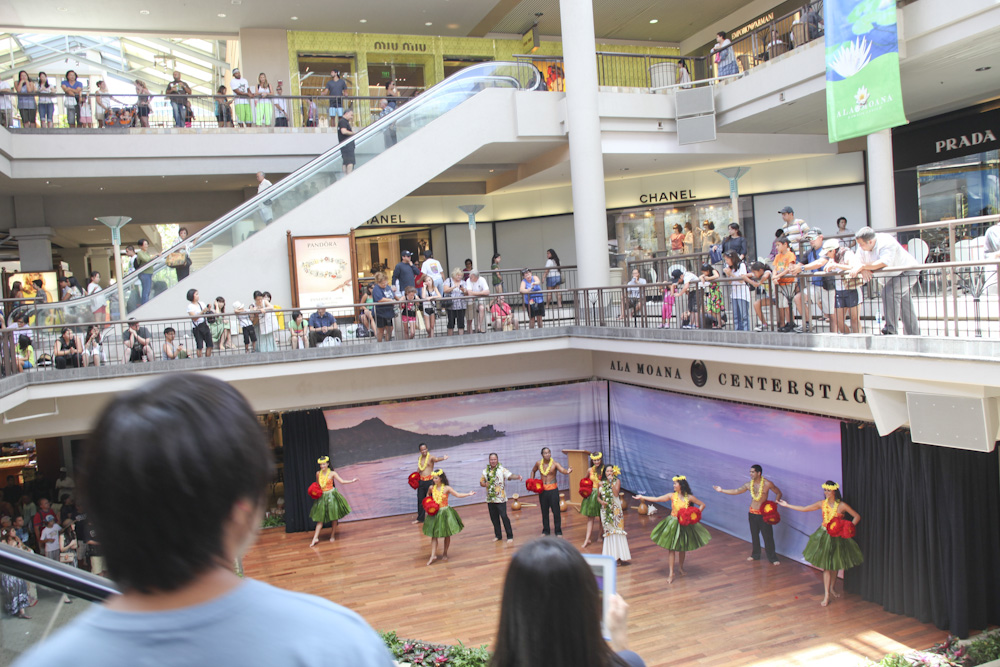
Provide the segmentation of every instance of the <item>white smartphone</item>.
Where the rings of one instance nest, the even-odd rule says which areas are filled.
[[[610,640],[610,636],[605,623],[610,603],[610,597],[616,593],[616,575],[617,563],[615,557],[599,554],[582,554],[594,574],[601,599],[601,626],[602,634],[605,639]]]

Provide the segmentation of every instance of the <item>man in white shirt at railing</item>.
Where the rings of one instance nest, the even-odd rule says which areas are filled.
[[[850,277],[857,277],[860,273],[866,281],[870,280],[876,270],[884,277],[881,291],[883,314],[885,318],[885,324],[881,332],[884,336],[897,334],[897,326],[901,318],[906,335],[920,335],[919,322],[910,293],[919,278],[919,271],[908,271],[903,269],[919,266],[919,262],[890,234],[874,232],[872,228],[866,226],[860,229],[855,235],[859,248],[858,256],[862,264],[849,272]]]
[[[248,127],[252,125],[252,111],[250,101],[251,94],[249,82],[243,78],[238,67],[232,71],[232,77],[230,82],[230,86],[236,97],[234,108],[236,119],[240,126]]]

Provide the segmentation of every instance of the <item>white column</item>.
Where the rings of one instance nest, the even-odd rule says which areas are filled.
[[[576,253],[576,263],[582,269],[577,272],[577,285],[584,288],[608,285],[610,280],[604,174],[598,106],[598,86],[595,37],[592,0],[560,0],[563,54],[566,76],[566,108],[569,142]]]
[[[867,140],[867,158],[869,197],[870,206],[869,225],[875,229],[897,226],[895,206],[894,175],[891,130],[887,129],[868,135]],[[918,220],[904,221],[904,224],[917,224]]]

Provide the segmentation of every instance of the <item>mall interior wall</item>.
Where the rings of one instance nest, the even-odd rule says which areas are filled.
[[[758,254],[767,256],[773,242],[775,231],[784,224],[778,211],[785,206],[790,206],[794,209],[796,218],[804,220],[811,228],[818,228],[828,235],[836,233],[836,219],[842,216],[847,218],[849,229],[855,231],[868,224],[866,197],[866,186],[862,184],[754,195],[754,216]]]
[[[496,228],[496,249],[503,256],[502,265],[505,269],[545,266],[546,250],[552,247],[559,256],[561,265],[572,265],[576,264],[575,235],[572,214],[555,216],[477,224],[477,266],[484,270],[489,268],[493,250],[493,224]],[[446,226],[449,267],[462,266],[465,258],[470,256],[470,239],[468,225],[451,224]]]
[[[273,92],[279,80],[285,84],[283,90],[287,94],[291,88],[287,31],[280,29],[254,28],[241,28],[240,36],[242,75],[255,87],[260,73],[265,73]],[[230,80],[231,73],[226,73],[226,82]]]

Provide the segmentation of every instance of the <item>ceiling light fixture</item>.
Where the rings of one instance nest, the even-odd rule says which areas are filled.
[[[289,20],[297,21],[299,17],[295,16],[293,16],[289,18],[291,19]]]
[[[984,72],[989,70],[993,68],[990,66],[983,66],[975,69],[976,72]]]
[[[455,23],[450,23],[452,24],[447,24],[447,28],[452,29],[456,29],[460,27],[459,24]]]
[[[658,19],[652,19],[648,22],[651,24],[655,24],[658,23]]]
[[[367,23],[367,19],[360,19],[359,22],[365,24],[363,23]]]
[[[62,12],[68,12],[69,10],[69,8],[63,7],[59,7],[58,6],[57,11]]]
[[[141,10],[138,12],[142,15],[148,15],[150,14],[149,10]]]
[[[425,22],[424,26],[431,26],[434,24],[431,22]]]
[[[226,18],[226,14],[224,13],[220,13],[216,15],[218,16],[216,17],[222,18]]]

